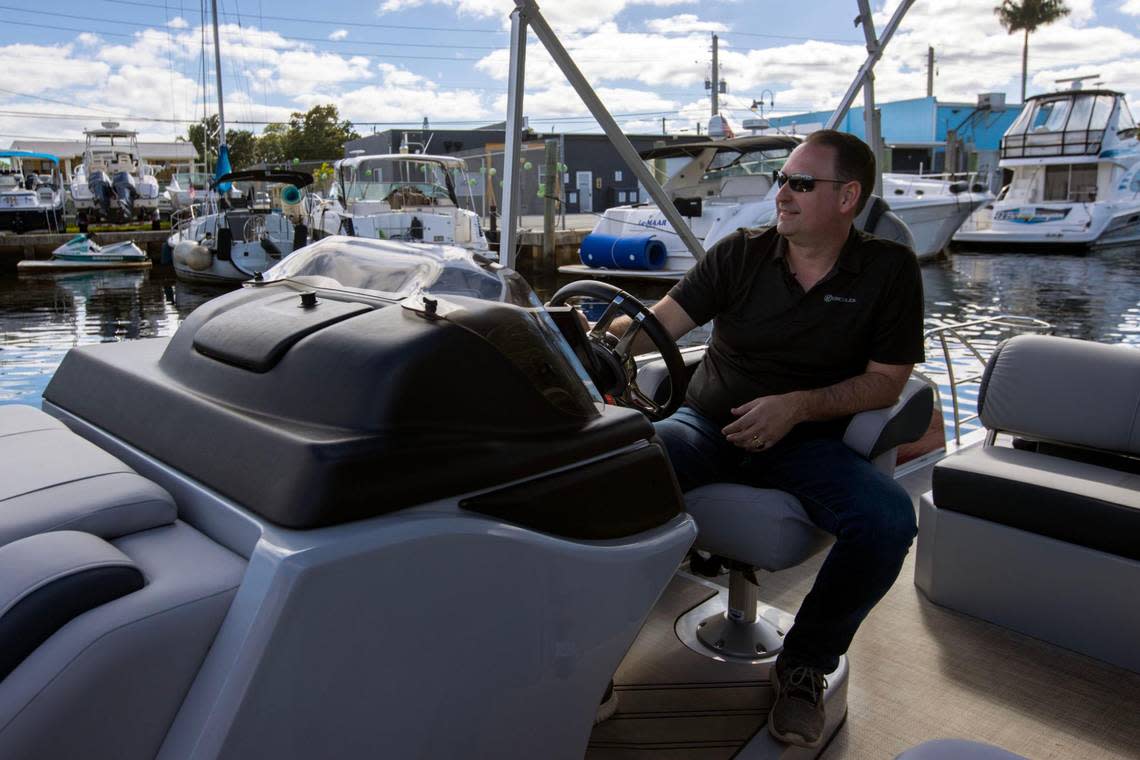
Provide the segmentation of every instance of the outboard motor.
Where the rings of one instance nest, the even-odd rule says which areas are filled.
[[[133,179],[129,173],[124,171],[114,173],[113,188],[118,200],[121,211],[125,218],[129,219],[133,217],[133,207],[134,201],[139,195]]]
[[[111,215],[111,204],[114,193],[111,181],[106,172],[100,171],[93,171],[88,181],[88,187],[102,211],[104,218],[109,218]]]

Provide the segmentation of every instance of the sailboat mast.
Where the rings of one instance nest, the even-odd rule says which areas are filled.
[[[219,21],[217,5],[217,0],[211,0],[213,20],[213,30],[218,107],[219,125],[219,145],[226,145],[226,134],[224,116],[222,82],[222,75],[220,59],[219,26]]]

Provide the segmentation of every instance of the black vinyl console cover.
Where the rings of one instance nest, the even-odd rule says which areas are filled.
[[[272,315],[302,295],[287,284],[239,290],[208,302],[191,314],[170,342],[157,339],[82,347],[69,352],[44,393],[46,400],[111,433],[279,525],[306,529],[372,516],[443,497],[488,487],[574,463],[652,437],[652,427],[639,412],[597,405],[563,355],[536,328],[533,314],[515,304],[449,297],[451,313],[443,319],[397,305],[359,309],[322,296],[320,305],[296,318],[297,335],[277,327]],[[206,326],[237,311],[256,323],[245,328],[246,342],[218,342]]]

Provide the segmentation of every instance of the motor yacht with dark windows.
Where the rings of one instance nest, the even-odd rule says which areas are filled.
[[[1135,122],[1122,93],[1103,89],[1080,90],[1078,80],[1075,89],[1028,98],[1019,116],[1002,137],[1000,167],[1013,175],[994,202],[975,213],[954,237],[955,242],[969,248],[986,247],[1022,251],[1028,249],[1084,251],[1093,246],[1132,244],[1140,239],[1140,143]]]

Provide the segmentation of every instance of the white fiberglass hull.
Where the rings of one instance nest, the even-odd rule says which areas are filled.
[[[986,201],[986,197],[977,194],[961,193],[961,194],[922,199],[897,199],[889,201],[892,210],[909,228],[915,240],[915,253],[920,260],[937,258],[948,246],[955,233],[971,214]]]
[[[993,208],[980,211],[954,236],[955,243],[970,246],[1005,248],[1013,250],[1019,248],[1083,248],[1130,244],[1140,241],[1140,204],[1081,203],[1067,204],[1015,204],[995,204]]]

